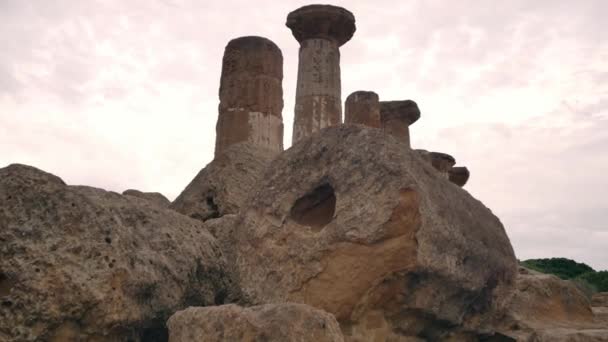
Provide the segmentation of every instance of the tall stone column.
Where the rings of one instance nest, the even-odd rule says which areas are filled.
[[[354,15],[344,8],[328,5],[308,5],[300,8],[290,13],[287,18],[286,26],[290,28],[293,35],[300,44],[293,133],[292,140],[294,144],[298,141],[325,127],[341,124],[342,109],[341,100],[340,58],[339,47],[351,39],[356,29]]]
[[[345,123],[362,124],[370,127],[379,128],[381,127],[380,112],[380,104],[378,95],[374,92],[368,91],[356,91],[348,96],[345,102]]]
[[[411,147],[409,130],[409,126],[415,122],[420,118],[420,111],[416,103],[410,100],[403,101],[380,101],[380,114],[382,127],[385,132],[390,134],[407,144],[408,147]]]
[[[283,128],[282,115],[283,101],[282,94],[283,58],[280,49],[271,41],[263,37],[247,36],[231,40],[226,46],[223,59],[219,93],[220,100],[218,121],[216,127],[216,135],[215,156],[219,155],[228,147],[236,143],[245,142],[255,146],[276,152],[283,151]]]

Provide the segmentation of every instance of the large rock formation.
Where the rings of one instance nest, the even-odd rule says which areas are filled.
[[[167,324],[170,332],[169,342],[222,342],[226,341],[243,342],[249,342],[266,341],[271,342],[302,341],[329,342],[342,342],[343,338],[334,316],[326,312],[302,304],[282,303],[243,308],[233,304],[220,306],[201,308],[191,308],[178,312],[171,317]]]
[[[200,171],[169,207],[183,214],[203,221],[229,214],[236,214],[247,201],[250,191],[261,179],[261,173],[275,155],[267,150],[254,147],[247,143],[232,145]]]
[[[351,39],[356,29],[354,15],[344,8],[328,5],[308,5],[289,13],[285,26],[290,28],[294,37],[300,44],[292,142],[294,143],[326,127],[340,125],[342,118],[340,59],[339,47]]]
[[[200,222],[141,199],[89,187],[68,186],[58,177],[28,166],[12,165],[0,170],[0,341],[161,341],[166,338],[165,321],[173,312],[187,307],[221,304],[232,286],[225,274],[225,262],[214,239]]]
[[[360,341],[385,339],[408,335],[434,340],[457,327],[480,331],[489,312],[501,308],[502,300],[511,289],[517,269],[513,251],[500,221],[481,203],[442,177],[402,143],[378,130],[357,126],[344,125],[326,129],[295,145],[275,159],[269,166],[238,224],[236,262],[243,290],[253,303],[302,302],[333,313],[341,324],[347,338]]]

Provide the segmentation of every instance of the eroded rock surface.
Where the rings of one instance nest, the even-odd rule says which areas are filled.
[[[237,214],[240,208],[246,204],[251,189],[260,181],[262,172],[273,158],[275,154],[266,150],[257,148],[245,143],[230,146],[197,174],[196,176],[173,202],[170,207],[180,213],[204,221],[228,214]]]
[[[301,304],[284,303],[280,304],[272,304],[243,308],[233,304],[229,305],[199,308],[194,307],[178,312],[171,317],[167,324],[170,332],[170,342],[242,342],[266,341],[271,342],[307,341],[324,342],[342,342],[343,338],[334,316],[326,312]]]
[[[608,341],[608,326],[600,323],[594,316],[589,298],[571,281],[564,280],[552,275],[540,273],[520,266],[516,282],[516,288],[508,305],[507,314],[499,320],[500,332],[519,341]]]
[[[402,143],[378,130],[357,126],[344,125],[326,129],[295,145],[271,163],[243,214],[243,222],[237,231],[236,262],[243,290],[254,303],[272,303],[290,301],[305,303],[334,314],[340,323],[347,339],[364,341],[403,337],[407,335],[436,340],[457,326],[475,330],[483,326],[486,313],[502,307],[501,299],[511,290],[517,269],[512,247],[499,220],[481,203],[442,177],[427,163]]]
[[[215,240],[200,222],[146,201],[95,188],[66,185],[60,178],[32,167],[14,164],[0,170],[0,341],[161,341],[166,338],[165,320],[175,311],[194,305],[199,306],[221,304],[231,284],[225,273],[225,263]]]
[[[126,196],[131,196],[147,200],[158,205],[162,207],[168,207],[171,203],[165,196],[158,192],[143,192],[138,190],[132,189],[127,189],[122,194]]]

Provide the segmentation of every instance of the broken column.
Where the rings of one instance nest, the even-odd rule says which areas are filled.
[[[411,147],[409,130],[409,126],[415,122],[420,118],[420,111],[416,103],[411,100],[406,100],[402,101],[380,101],[380,112],[381,124],[384,131],[394,136],[398,139],[407,144],[408,147]]]
[[[470,176],[470,174],[469,170],[465,167],[454,167],[449,170],[448,175],[449,173],[449,180],[453,183],[461,187],[463,187],[467,182]]]
[[[380,113],[380,104],[378,95],[376,93],[369,91],[356,91],[348,96],[345,102],[345,123],[360,124],[376,128],[381,128]]]
[[[421,158],[433,166],[439,173],[442,177],[448,179],[449,177],[449,172],[455,164],[455,159],[450,155],[445,153],[435,152],[430,152],[422,149],[418,149],[414,151],[416,151]]]
[[[328,5],[308,5],[300,8],[290,13],[287,18],[286,26],[290,28],[293,35],[300,44],[296,97],[292,143],[296,142],[323,128],[340,124],[342,115],[341,98],[340,59],[339,47],[351,39],[356,29],[354,15],[344,8]]]
[[[271,41],[263,37],[247,36],[231,40],[226,46],[223,59],[219,93],[220,100],[219,113],[216,129],[216,137],[215,156],[219,155],[228,147],[236,143],[245,142],[254,146],[277,152],[283,151],[283,127],[282,116],[283,100],[282,96],[283,58],[280,49]]]

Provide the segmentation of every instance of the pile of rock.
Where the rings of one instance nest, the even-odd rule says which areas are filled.
[[[88,187],[66,185],[60,178],[25,165],[11,165],[0,170],[0,341],[411,341],[608,341],[607,296],[597,294],[592,303],[573,283],[518,267],[512,247],[499,218],[462,188],[470,174],[448,154],[411,149],[409,126],[420,118],[419,106],[413,101],[381,101],[374,91],[358,91],[346,98],[345,121],[342,125],[339,50],[355,33],[354,15],[341,7],[311,4],[288,14],[287,25],[301,44],[292,148],[283,152],[282,91],[282,53],[276,45],[264,37],[240,37],[228,43],[223,60],[215,157],[171,204],[162,194],[127,190],[122,195]]]

